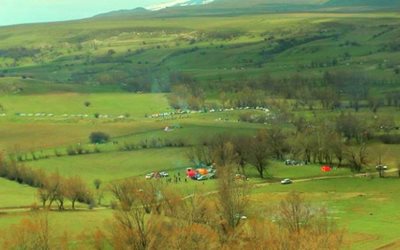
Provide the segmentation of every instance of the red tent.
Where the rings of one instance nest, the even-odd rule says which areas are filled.
[[[325,165],[326,166],[322,166],[321,169],[322,172],[329,172],[333,169],[329,166]]]
[[[193,177],[196,175],[196,171],[193,169],[187,169],[186,173],[188,177],[192,178]]]

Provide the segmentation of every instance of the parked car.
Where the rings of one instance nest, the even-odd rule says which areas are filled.
[[[283,179],[281,182],[281,184],[289,184],[293,183],[292,180],[288,179]]]
[[[145,179],[152,179],[154,177],[154,173],[150,173],[145,175]]]
[[[292,160],[288,159],[284,161],[285,165],[290,166],[301,166],[305,164],[307,164],[302,161],[294,160]]]
[[[163,171],[158,174],[162,177],[169,177],[169,176],[168,172]]]

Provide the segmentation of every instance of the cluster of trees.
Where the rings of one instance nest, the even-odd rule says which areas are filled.
[[[168,97],[169,102],[172,107],[176,109],[189,109],[198,110],[204,107],[204,102],[205,98],[203,90],[199,87],[196,80],[192,76],[185,73],[175,72],[170,75],[171,91],[170,95]]]
[[[253,89],[249,87],[244,87],[244,88],[233,95],[227,100],[229,101],[224,101],[224,105],[230,107],[263,107],[267,106],[268,103],[266,97],[266,93],[257,89]]]
[[[301,73],[297,73],[281,78],[273,78],[268,74],[264,74],[256,78],[239,77],[236,81],[224,82],[219,78],[218,84],[210,85],[202,85],[208,89],[215,88],[216,91],[224,91],[220,97],[220,101],[223,106],[230,107],[241,107],[245,106],[254,107],[268,105],[268,96],[278,96],[291,101],[294,108],[300,108],[314,110],[316,107],[328,110],[332,110],[342,108],[349,108],[353,109],[357,112],[362,108],[367,108],[376,113],[382,106],[390,106],[399,107],[400,103],[400,96],[398,91],[391,91],[387,93],[374,93],[369,90],[373,87],[379,87],[383,84],[387,85],[384,80],[370,77],[363,72],[356,72],[344,70],[331,70],[326,72],[321,76],[307,76]]]
[[[264,178],[270,160],[276,160],[293,159],[302,161],[306,164],[310,163],[327,164],[335,164],[339,167],[346,165],[350,167],[354,171],[358,172],[369,163],[366,149],[363,130],[355,132],[346,127],[338,126],[342,123],[338,120],[338,125],[327,123],[312,124],[301,118],[294,121],[297,131],[293,132],[273,125],[271,128],[261,130],[254,136],[241,135],[237,136],[226,135],[222,135],[209,139],[204,140],[200,145],[191,148],[187,154],[190,161],[198,165],[204,164],[207,165],[217,164],[224,159],[223,145],[227,143],[232,146],[234,153],[234,159],[238,168],[237,172],[244,174],[247,166],[255,167],[261,178]],[[347,134],[343,133],[348,129],[351,131]]]
[[[65,200],[70,200],[72,205],[72,209],[75,209],[75,205],[76,201],[89,204],[93,204],[93,196],[90,190],[82,179],[78,176],[65,178],[56,173],[48,174],[40,169],[34,169],[17,164],[17,162],[12,160],[8,161],[4,160],[0,154],[0,177],[38,188],[38,196],[44,208],[46,207],[50,209],[53,204],[57,203],[59,210],[64,210],[64,204]]]
[[[75,211],[75,203],[78,202],[85,203],[93,206],[95,202],[92,193],[83,180],[78,176],[71,177],[65,178],[61,176],[57,173],[53,173],[45,177],[38,190],[38,196],[44,209],[47,205],[48,210],[51,208],[54,202],[57,203],[58,209],[62,211],[65,209],[64,204],[66,199],[71,202],[71,208]]]
[[[341,113],[336,119],[336,130],[344,136],[348,140],[354,140],[359,143],[367,141],[373,139],[377,139],[385,143],[398,143],[397,134],[394,134],[393,131],[400,130],[395,120],[394,116],[390,114],[375,116],[371,119],[368,117],[363,116],[359,116],[349,113]]]
[[[253,123],[265,123],[269,122],[270,117],[268,114],[264,114],[249,112],[245,112],[247,113],[241,113],[239,116],[239,121]]]
[[[178,109],[186,109],[199,110],[203,108],[204,106],[204,100],[205,100],[203,91],[200,88],[183,84],[178,84],[180,85],[175,85],[171,87],[171,92],[169,96],[168,97],[169,103],[173,108]]]
[[[238,172],[245,173],[245,167],[249,164],[256,168],[261,178],[263,178],[269,161],[275,152],[281,159],[283,156],[284,144],[278,146],[280,148],[273,148],[274,141],[271,139],[279,135],[274,135],[267,130],[260,130],[255,137],[245,136],[240,136],[220,135],[204,141],[201,145],[191,148],[187,155],[190,161],[198,165],[204,164],[209,166],[212,165],[235,165]],[[227,155],[231,155],[228,159]]]

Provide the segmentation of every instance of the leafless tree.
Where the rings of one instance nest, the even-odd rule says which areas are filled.
[[[356,148],[350,149],[348,150],[347,155],[348,161],[352,170],[356,172],[360,172],[364,166],[366,166],[368,163],[368,155],[367,148],[366,144],[362,144],[362,145]]]
[[[279,209],[279,221],[281,225],[285,228],[287,228],[290,232],[294,232],[299,233],[301,229],[307,227],[311,221],[312,217],[311,207],[307,204],[305,202],[303,198],[299,193],[295,192],[291,192],[280,204]]]
[[[267,131],[265,130],[260,130],[257,135],[252,141],[250,149],[251,149],[250,158],[250,162],[257,170],[261,178],[264,178],[264,173],[268,163],[268,160],[270,156],[270,150],[267,143]]]

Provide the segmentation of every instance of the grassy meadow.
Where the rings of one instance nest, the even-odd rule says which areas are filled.
[[[18,183],[7,180],[1,178],[0,181],[1,190],[0,191],[1,200],[0,205],[1,208],[8,208],[24,206],[29,206],[37,201],[36,194],[36,189],[25,185],[18,184]]]

